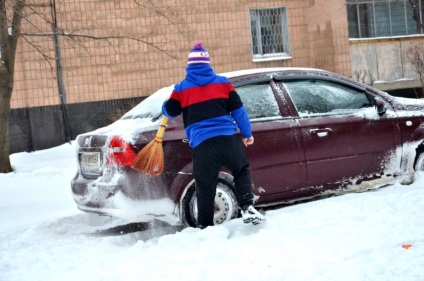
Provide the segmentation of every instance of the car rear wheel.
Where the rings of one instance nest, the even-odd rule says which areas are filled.
[[[216,190],[215,203],[214,220],[214,224],[220,224],[226,221],[228,221],[238,216],[238,205],[236,197],[234,192],[231,186],[226,182],[219,179]],[[195,191],[195,184],[192,184],[187,191],[182,201],[182,220],[185,226],[197,227],[197,199]]]

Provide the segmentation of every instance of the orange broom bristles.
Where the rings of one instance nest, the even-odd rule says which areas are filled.
[[[160,127],[157,133],[155,138],[141,150],[138,153],[134,162],[133,167],[135,169],[151,176],[157,176],[162,173],[164,166],[164,156],[162,142],[163,137],[168,119],[167,117],[163,117]]]

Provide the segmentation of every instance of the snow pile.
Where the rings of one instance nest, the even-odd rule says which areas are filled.
[[[70,180],[76,170],[74,145],[66,144],[56,148],[30,153],[19,153],[11,156],[16,173],[0,174],[0,280],[10,281],[103,280],[243,280],[296,280],[332,280],[415,281],[424,279],[424,172],[418,172],[414,183],[405,187],[397,183],[388,187],[369,192],[350,194],[266,211],[267,223],[257,226],[245,225],[238,219],[204,230],[191,228],[181,229],[160,227],[124,235],[94,236],[95,231],[126,223],[103,216],[94,221],[92,216],[77,210],[70,191]]]

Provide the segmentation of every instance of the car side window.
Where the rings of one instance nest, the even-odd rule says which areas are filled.
[[[237,93],[239,94],[245,107],[250,119],[253,119],[269,117],[282,117],[276,100],[272,91],[271,86],[267,83],[262,84],[254,84],[241,86],[236,88]]]
[[[314,114],[344,114],[356,112],[358,109],[366,107],[371,107],[371,105],[365,93],[365,92],[343,85],[328,81],[320,80],[301,80],[295,81],[284,82],[284,85],[295,107],[298,112],[299,116],[304,116]]]

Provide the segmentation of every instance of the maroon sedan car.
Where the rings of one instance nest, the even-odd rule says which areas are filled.
[[[406,183],[413,181],[414,172],[424,168],[424,100],[397,98],[343,76],[317,69],[295,68],[243,70],[224,74],[231,80],[242,99],[251,120],[255,144],[246,148],[256,196],[255,206],[260,207],[291,202],[319,196],[324,196],[352,191],[365,191],[398,181]],[[192,165],[191,151],[184,131],[181,117],[169,120],[163,140],[165,167],[161,176],[152,177],[134,170],[131,166],[138,151],[154,138],[161,120],[161,107],[164,100],[171,94],[173,86],[160,90],[144,100],[116,122],[106,127],[78,136],[77,145],[78,170],[71,183],[74,198],[80,210],[124,218],[133,222],[142,222],[158,219],[174,225],[195,226],[197,212]],[[239,216],[232,177],[224,168],[220,173],[215,202],[215,225]]]

